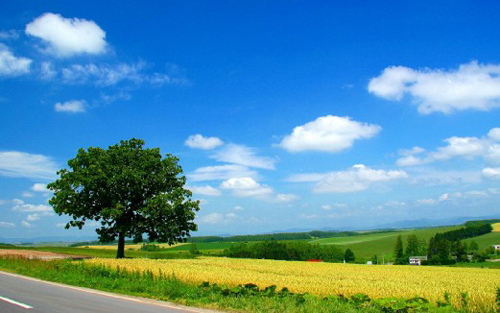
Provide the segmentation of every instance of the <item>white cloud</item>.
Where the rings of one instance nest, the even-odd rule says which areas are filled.
[[[33,214],[29,214],[26,219],[29,222],[31,222],[36,221],[41,219],[39,218],[41,218],[39,214],[35,213]]]
[[[484,191],[476,190],[466,191],[465,195],[471,197],[488,197],[488,192]]]
[[[441,195],[436,199],[430,198],[421,199],[417,200],[417,204],[424,205],[434,205],[448,201],[455,200],[463,197],[463,194],[459,192],[454,192],[456,193],[445,193]],[[480,193],[483,194],[483,192],[471,191],[472,192],[468,192],[464,195],[475,197],[479,196],[476,194]],[[486,195],[485,191],[484,194]]]
[[[22,220],[21,225],[26,228],[31,228],[32,226],[29,222],[25,221],[23,221]]]
[[[457,111],[472,109],[473,110],[487,111],[500,105],[500,65],[490,64],[479,64],[476,60],[472,62],[460,65],[458,69],[449,70],[433,69],[416,70],[401,66],[394,66],[388,67],[377,77],[372,78],[368,86],[369,91],[377,96],[391,100],[401,100],[405,94],[409,94],[418,106],[419,113],[429,114],[433,112],[441,112],[447,114]]]
[[[82,100],[73,100],[62,103],[59,102],[54,105],[55,112],[74,113],[81,113],[86,111],[86,105],[87,107],[86,101]]]
[[[14,39],[18,39],[19,37],[19,32],[15,30],[8,30],[6,31],[0,31],[0,39],[3,40]]]
[[[56,76],[58,71],[54,70],[53,64],[50,62],[42,62],[40,66],[40,78],[44,80],[50,80]]]
[[[232,144],[228,144],[220,150],[215,153],[210,157],[218,161],[230,163],[244,166],[265,169],[274,169],[274,164],[276,160],[272,158],[260,156],[257,155],[256,149],[248,147],[241,145]]]
[[[473,184],[481,182],[481,174],[477,171],[448,170],[446,171],[437,170],[430,168],[412,168],[408,170],[411,176],[410,183],[414,184],[418,184],[430,186],[443,185],[454,185],[468,183]]]
[[[52,179],[55,177],[58,170],[54,161],[50,158],[46,156],[37,154],[32,154],[16,151],[0,151],[0,175],[10,177],[21,177],[39,179]]]
[[[233,207],[233,210],[236,211],[244,211],[244,208],[240,206],[236,205],[238,206]]]
[[[13,223],[8,222],[0,221],[0,228],[14,228],[15,226],[15,224]]]
[[[438,201],[430,198],[426,199],[421,199],[417,200],[418,205],[419,204],[426,205],[433,205],[437,203],[438,203]]]
[[[192,135],[188,137],[189,138],[185,141],[185,145],[189,146],[191,148],[207,150],[211,150],[215,148],[224,144],[223,141],[216,137],[205,137],[200,134],[195,134],[197,135]]]
[[[203,224],[228,224],[232,222],[238,218],[238,216],[234,213],[230,212],[225,214],[216,213],[212,213],[200,218],[200,222]]]
[[[193,172],[187,175],[189,180],[196,181],[202,181],[225,180],[237,177],[248,177],[257,178],[257,172],[251,170],[244,166],[238,165],[222,165],[216,166],[202,167],[197,169]]]
[[[27,58],[14,56],[7,46],[0,44],[0,76],[17,76],[29,73],[32,60]]]
[[[278,202],[286,203],[295,201],[299,199],[300,198],[296,195],[292,194],[276,194],[275,201]]]
[[[326,177],[329,173],[304,173],[302,174],[293,174],[289,176],[284,181],[297,183],[308,182],[317,182]]]
[[[221,194],[220,190],[217,189],[211,186],[207,186],[189,186],[188,189],[192,191],[194,195],[198,194],[202,195],[211,196],[220,196]]]
[[[150,74],[145,72],[148,67],[146,62],[140,61],[136,63],[101,64],[97,65],[92,63],[84,65],[78,64],[73,64],[61,70],[61,79],[63,83],[79,85],[83,84],[90,83],[103,87],[115,85],[122,82],[131,82],[135,84],[148,83],[155,85],[171,84],[180,85],[184,85],[188,83],[187,79],[180,77],[174,77],[164,73],[154,73]]]
[[[26,34],[39,38],[46,42],[49,46],[49,51],[61,57],[67,57],[80,54],[103,54],[106,50],[107,44],[105,40],[106,34],[95,22],[83,19],[75,18],[65,18],[58,14],[49,13],[45,13],[27,25],[25,30]]]
[[[500,194],[500,188],[489,188],[488,191],[490,194]]]
[[[33,193],[31,193],[26,191],[22,193],[22,197],[27,198],[32,198],[34,196]]]
[[[47,184],[41,183],[35,183],[31,188],[32,191],[37,192],[49,193],[52,192],[48,189],[47,188]]]
[[[482,171],[483,176],[494,179],[500,179],[500,167],[493,168],[489,167],[485,168]]]
[[[321,205],[321,209],[328,211],[330,210],[339,209],[344,209],[348,208],[348,205],[343,203],[337,203],[333,204]]]
[[[129,101],[132,97],[130,94],[123,91],[117,92],[119,93],[109,95],[107,94],[101,93],[100,98],[101,101],[107,104],[117,101]]]
[[[372,169],[362,164],[358,164],[345,171],[340,171],[328,173],[320,180],[316,184],[313,191],[317,193],[340,193],[353,192],[365,190],[377,183],[406,178],[408,177],[406,172],[398,170],[393,170],[389,171]]]
[[[480,137],[462,137],[454,136],[444,140],[448,145],[436,149],[436,151],[431,151],[424,153],[424,149],[417,147],[412,148],[413,153],[409,153],[410,150],[403,150],[399,152],[403,157],[398,159],[396,163],[400,166],[412,166],[426,164],[437,161],[442,161],[458,157],[464,158],[469,160],[478,157],[483,157],[488,163],[500,164],[500,146],[499,142],[500,136],[500,128],[494,128],[489,131],[488,136]]]
[[[22,200],[18,199],[13,199],[14,205],[15,206],[11,209],[14,211],[23,212],[37,212],[48,213],[52,213],[53,210],[51,206],[45,205],[35,205],[26,203]]]
[[[60,228],[64,228],[65,227],[67,223],[58,223],[57,222],[56,227]]]
[[[299,218],[304,219],[309,219],[307,220],[315,219],[319,218],[319,216],[315,214],[308,215],[306,214],[301,214],[300,213]]]
[[[384,204],[385,206],[394,207],[399,207],[406,206],[406,203],[401,201],[393,200],[391,201],[389,201]]]
[[[355,140],[371,138],[380,132],[381,127],[377,125],[354,121],[349,117],[342,117],[329,115],[320,117],[313,121],[300,126],[295,127],[293,131],[290,135],[285,136],[278,146],[290,152],[317,151],[335,153],[350,148],[353,144]]]
[[[232,190],[234,195],[242,197],[257,196],[261,196],[273,194],[273,190],[268,186],[262,185],[257,182],[252,178],[248,177],[243,177],[241,178],[231,178],[221,183],[220,187],[224,189]]]

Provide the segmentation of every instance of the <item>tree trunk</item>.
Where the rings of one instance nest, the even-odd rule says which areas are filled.
[[[117,258],[123,258],[125,257],[124,253],[125,245],[125,237],[123,233],[121,231],[119,234],[118,246],[116,259]]]

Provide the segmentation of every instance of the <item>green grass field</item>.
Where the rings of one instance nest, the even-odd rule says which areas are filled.
[[[452,226],[448,227],[428,228],[426,229],[412,230],[393,232],[381,233],[365,235],[346,237],[325,238],[311,241],[313,243],[324,245],[337,245],[343,249],[351,249],[354,253],[356,257],[356,261],[364,262],[372,259],[375,254],[379,257],[379,263],[383,258],[386,262],[392,260],[392,256],[397,236],[401,235],[403,240],[403,245],[405,246],[408,235],[414,234],[428,242],[429,238],[440,232],[444,232],[460,228],[460,226]]]
[[[478,244],[479,250],[483,250],[490,246],[495,245],[499,245],[500,243],[500,232],[492,232],[487,234],[472,238],[464,240],[469,245],[471,241],[475,241]]]

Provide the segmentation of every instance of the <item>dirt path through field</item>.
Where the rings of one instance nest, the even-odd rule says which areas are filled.
[[[61,259],[71,258],[72,259],[89,259],[93,257],[78,255],[60,254],[49,252],[40,251],[32,250],[8,249],[0,249],[0,257],[6,256],[19,257],[23,257],[31,259],[40,259],[44,260]]]

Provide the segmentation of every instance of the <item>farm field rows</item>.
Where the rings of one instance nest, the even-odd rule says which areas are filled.
[[[495,293],[500,283],[500,270],[441,267],[377,266],[325,263],[312,263],[288,261],[212,258],[199,258],[188,260],[103,259],[84,260],[84,264],[99,265],[131,271],[150,271],[157,275],[162,274],[173,275],[181,281],[198,284],[206,281],[212,283],[223,284],[232,286],[240,284],[253,283],[261,287],[276,285],[280,288],[287,287],[293,292],[305,292],[324,296],[337,294],[350,295],[362,292],[373,298],[396,297],[410,298],[416,296],[421,296],[434,302],[442,300],[445,292],[449,293],[454,304],[459,306],[461,293],[467,292],[470,304],[478,308],[494,310],[495,302]]]

